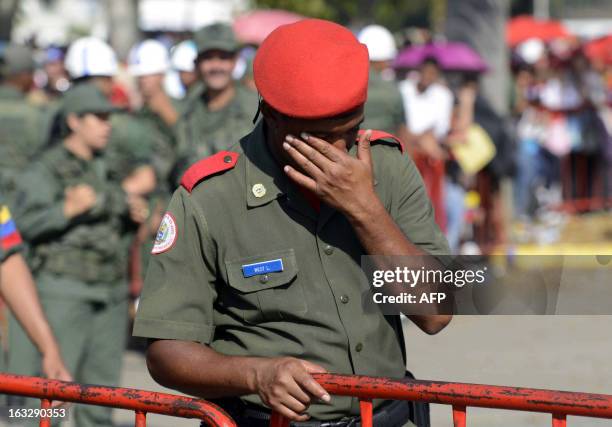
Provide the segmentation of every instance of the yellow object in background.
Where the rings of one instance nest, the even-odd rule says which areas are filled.
[[[466,137],[464,142],[453,144],[451,150],[455,159],[461,168],[463,172],[469,175],[474,175],[486,166],[494,157],[496,153],[496,148],[490,137],[482,127],[476,124],[472,124],[468,129]]]
[[[466,192],[464,199],[464,206],[469,209],[475,209],[479,207],[481,202],[481,198],[479,193],[473,190]]]

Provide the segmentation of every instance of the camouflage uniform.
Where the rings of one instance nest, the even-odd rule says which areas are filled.
[[[118,385],[127,319],[126,255],[122,250],[122,234],[128,211],[125,196],[119,185],[109,179],[109,171],[103,154],[87,160],[77,157],[60,142],[43,153],[40,159],[18,178],[15,213],[24,238],[30,245],[29,259],[37,284],[42,303],[65,359],[66,365],[78,382],[114,385]],[[97,197],[95,205],[83,214],[70,218],[64,215],[64,193],[67,188],[79,184],[87,184],[95,190]],[[76,406],[74,423],[80,427],[112,426],[110,409],[91,406]],[[11,348],[11,354],[20,358],[29,356],[35,350],[22,341]],[[39,374],[40,361],[35,358],[31,367],[32,371],[24,374]],[[100,100],[101,108],[111,107]]]
[[[183,112],[176,128],[178,157],[173,181],[177,184],[186,168],[198,160],[227,149],[235,141],[249,133],[253,128],[253,118],[257,110],[258,100],[257,94],[238,82],[233,82],[235,93],[229,103],[221,109],[216,111],[209,110],[206,99],[206,89],[203,83],[199,83],[192,88],[182,106]],[[214,24],[201,28],[194,36],[194,41],[198,50],[198,56],[210,51],[221,51],[235,54],[240,46],[230,25],[223,24]]]
[[[191,164],[199,159],[207,157],[220,151],[228,149],[232,141],[236,141],[250,132],[253,128],[253,120],[258,104],[257,94],[247,89],[240,83],[236,83],[236,94],[229,104],[220,111],[209,111],[203,98],[204,92],[203,86],[192,95],[190,104],[186,105],[186,109],[177,126],[177,130],[179,157],[180,162]]]

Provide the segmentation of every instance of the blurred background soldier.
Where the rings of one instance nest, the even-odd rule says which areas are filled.
[[[114,108],[99,90],[92,84],[79,84],[67,92],[62,101],[63,139],[43,153],[40,160],[30,167],[19,179],[17,190],[16,216],[24,236],[31,248],[31,261],[44,308],[65,357],[66,364],[78,382],[118,385],[121,366],[121,355],[124,348],[127,319],[127,287],[125,281],[126,263],[121,241],[122,222],[129,218],[133,220],[138,215],[131,211],[123,192],[118,192],[109,177],[103,152],[107,145],[111,130],[109,116]],[[75,409],[75,426],[111,426],[111,409],[84,405]],[[11,346],[11,354],[22,358],[23,348]]]
[[[124,191],[132,213],[137,220],[124,222],[122,235],[123,249],[122,253],[130,258],[129,269],[131,295],[138,295],[141,279],[141,242],[139,238],[139,230],[146,228],[147,220],[153,223],[153,228],[157,228],[159,220],[152,216],[154,202],[150,197],[156,190],[159,176],[164,176],[167,172],[160,166],[154,168],[153,148],[165,147],[164,136],[155,130],[156,126],[152,126],[138,114],[133,114],[124,109],[112,113],[110,117],[111,133],[108,146],[104,151],[109,179]],[[114,78],[118,73],[118,62],[115,51],[105,42],[95,37],[86,37],[77,40],[70,45],[66,57],[66,65],[74,84],[91,83],[97,86],[99,90],[117,106],[128,107],[127,94]],[[163,159],[164,155],[156,157]]]
[[[169,55],[165,46],[157,40],[150,39],[139,43],[132,48],[128,56],[128,71],[136,80],[137,86],[142,98],[142,105],[135,115],[149,130],[155,160],[154,164],[162,185],[164,186],[175,161],[175,147],[172,127],[176,124],[178,117],[177,109],[173,100],[166,93],[163,86],[164,78],[170,67]]]
[[[112,131],[105,155],[109,158],[110,175],[114,180],[121,181],[129,178],[128,193],[135,195],[147,194],[154,190],[156,184],[154,169],[149,165],[151,157],[152,148],[146,135],[147,131],[134,117],[124,111],[112,113],[110,122]],[[86,37],[77,40],[69,46],[66,56],[66,67],[75,86],[81,83],[93,83],[109,99],[117,105],[121,96],[122,90],[114,81],[114,77],[118,72],[118,64],[115,52],[106,42],[94,37]],[[127,104],[118,106],[127,107]]]
[[[397,54],[395,41],[391,33],[385,28],[379,25],[368,25],[359,33],[359,41],[367,46],[370,60],[370,66],[368,90],[368,97],[365,106],[365,120],[362,125],[362,129],[378,129],[396,135],[406,141],[406,127],[404,107],[399,89],[394,81],[394,73],[390,65]]]
[[[31,50],[25,46],[15,45],[8,45],[4,51],[0,63],[0,185],[6,197],[10,200],[14,187],[13,177],[18,171],[23,170],[45,144],[51,123],[52,114],[46,110],[38,107],[28,102],[26,95],[33,85],[33,73],[35,65]]]
[[[197,49],[193,40],[186,40],[181,42],[172,49],[171,54],[171,67],[178,73],[179,79],[184,91],[184,95],[183,99],[187,99],[192,89],[198,81],[198,76],[196,72],[195,65],[197,54]]]
[[[31,273],[21,253],[23,249],[22,238],[0,193],[0,293],[12,312],[16,316],[41,355],[42,362],[41,371],[48,378],[70,381],[72,377],[67,370],[61,357],[60,350],[42,309]],[[0,370],[5,371],[6,367],[4,353],[0,359]]]
[[[184,114],[179,121],[177,129],[179,157],[176,174],[177,181],[186,167],[198,160],[230,147],[234,142],[251,131],[253,127],[253,117],[257,108],[257,95],[232,79],[232,71],[235,67],[239,45],[231,25],[217,23],[201,28],[194,36],[198,52],[196,65],[202,84],[198,88],[194,88],[193,98],[185,107]]]
[[[142,106],[132,115],[147,132],[144,136],[151,147],[151,163],[155,170],[157,178],[156,191],[149,198],[149,220],[144,222],[136,233],[130,249],[130,272],[131,292],[134,297],[138,296],[142,287],[143,276],[149,259],[151,247],[165,207],[174,189],[170,176],[176,161],[176,147],[173,127],[177,121],[180,101],[171,98],[164,90],[164,79],[170,68],[170,61],[167,49],[160,41],[149,39],[134,45],[128,54],[128,71],[135,78],[138,90],[142,97]]]

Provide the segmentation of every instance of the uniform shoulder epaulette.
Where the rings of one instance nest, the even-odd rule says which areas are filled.
[[[386,140],[395,145],[397,145],[397,148],[404,154],[404,147],[402,142],[395,136],[389,133],[383,131],[377,130],[371,130],[371,134],[370,143],[374,142],[378,140]],[[366,131],[364,130],[359,130],[358,135],[358,139]]]
[[[231,169],[235,166],[239,156],[238,153],[227,151],[221,151],[211,156],[203,159],[190,166],[181,179],[181,185],[190,193],[198,183],[204,179],[215,174]]]

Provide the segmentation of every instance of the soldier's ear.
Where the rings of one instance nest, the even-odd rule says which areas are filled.
[[[71,113],[66,116],[66,124],[68,129],[71,133],[75,131],[78,127],[80,124],[80,119],[78,115],[73,113]]]
[[[269,125],[274,126],[278,124],[281,118],[281,114],[269,105],[261,98],[259,105],[259,110],[266,121]]]

